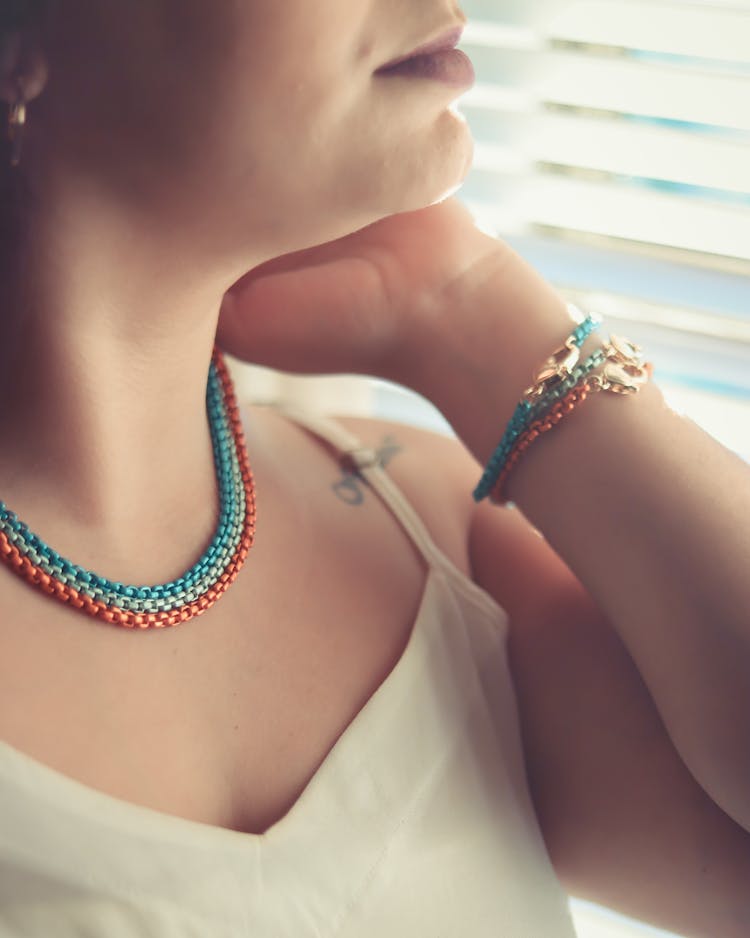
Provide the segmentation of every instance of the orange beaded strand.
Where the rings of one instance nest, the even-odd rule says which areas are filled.
[[[503,494],[503,489],[513,467],[533,441],[537,439],[540,435],[550,430],[566,415],[570,413],[584,401],[592,391],[592,385],[585,382],[574,387],[543,416],[532,422],[517,439],[509,455],[504,468],[494,485],[489,495],[490,501],[496,504],[505,504],[508,500]]]
[[[53,579],[22,555],[8,540],[4,532],[0,532],[0,553],[4,554],[19,575],[32,585],[72,606],[109,623],[129,628],[158,628],[175,625],[201,614],[213,605],[234,581],[249,551],[252,541],[252,534],[245,533],[239,550],[216,584],[197,600],[172,611],[156,613],[133,613],[116,606],[111,606],[78,593],[74,588]]]

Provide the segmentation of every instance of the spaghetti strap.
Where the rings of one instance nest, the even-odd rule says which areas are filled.
[[[421,519],[401,490],[379,464],[377,451],[363,445],[361,440],[345,428],[333,418],[285,403],[273,403],[273,409],[327,442],[338,451],[342,464],[347,463],[365,479],[396,517],[430,567],[451,565],[447,557],[436,545]]]

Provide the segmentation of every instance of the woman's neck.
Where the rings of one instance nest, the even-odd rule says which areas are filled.
[[[218,505],[213,453],[205,404],[206,385],[222,293],[220,284],[179,256],[179,247],[150,244],[121,228],[83,218],[35,230],[32,250],[21,251],[15,277],[0,296],[0,342],[3,358],[0,374],[0,498],[50,544],[56,531],[77,545],[83,541],[125,559],[144,544],[144,536],[165,550],[180,535],[194,550],[197,537],[210,536]]]

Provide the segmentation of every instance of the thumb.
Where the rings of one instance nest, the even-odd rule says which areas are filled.
[[[375,269],[363,259],[347,258],[266,275],[247,276],[233,285],[223,298],[217,330],[217,343],[230,354],[244,361],[298,373],[367,372],[389,331],[382,318],[383,292]]]

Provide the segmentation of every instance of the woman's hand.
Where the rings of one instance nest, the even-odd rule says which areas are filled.
[[[226,292],[220,316],[216,340],[223,349],[240,359],[292,372],[309,373],[364,373],[412,384],[415,368],[434,338],[460,326],[458,312],[462,303],[492,271],[500,270],[511,252],[501,241],[481,231],[466,208],[454,197],[422,210],[390,216],[341,239],[276,258],[249,271]],[[502,314],[502,297],[498,297],[496,313]]]

